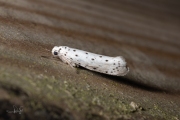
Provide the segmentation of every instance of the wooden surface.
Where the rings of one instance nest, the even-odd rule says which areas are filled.
[[[30,72],[50,76],[59,77],[63,79],[67,76],[74,78],[78,77],[72,69],[68,66],[59,61],[58,63],[51,59],[51,49],[56,46],[64,45],[100,54],[111,56],[124,56],[130,69],[130,73],[123,77],[117,77],[107,76],[103,74],[95,74],[93,77],[88,75],[92,72],[86,70],[85,75],[89,76],[90,79],[98,84],[103,83],[105,78],[118,84],[115,88],[124,90],[129,89],[129,93],[135,89],[133,88],[140,89],[140,95],[136,97],[142,97],[145,91],[158,91],[179,94],[176,96],[171,96],[162,95],[163,98],[173,99],[172,101],[179,106],[178,99],[179,101],[180,85],[180,6],[179,0],[145,0],[147,1],[141,0],[136,1],[130,0],[80,0],[76,1],[70,0],[0,0],[0,62],[2,75],[6,73],[18,75],[22,73],[26,78],[26,73]],[[178,108],[176,109],[175,117],[179,116]],[[1,82],[6,83],[5,79],[1,78]],[[19,82],[16,86],[22,86]],[[45,55],[48,59],[41,57]],[[157,93],[154,97],[160,96]],[[19,69],[21,72],[16,74]],[[110,85],[109,81],[105,84]],[[15,84],[14,81],[10,84]]]

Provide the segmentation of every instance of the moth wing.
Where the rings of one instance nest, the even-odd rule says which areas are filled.
[[[82,66],[90,70],[102,73],[109,74],[111,73],[109,72],[112,68],[112,66],[111,68],[109,64],[97,65],[92,65],[88,64],[84,66]]]
[[[102,64],[98,65],[90,65],[82,66],[90,70],[92,70],[98,72],[107,74],[111,75],[122,76],[126,75],[129,71],[129,67],[125,66],[119,66],[115,67],[113,64],[109,64],[108,63],[101,65]]]

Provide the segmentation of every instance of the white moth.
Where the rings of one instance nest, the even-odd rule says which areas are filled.
[[[90,70],[94,71],[111,75],[122,76],[126,75],[129,71],[129,69],[127,66],[124,58],[120,56],[114,57],[110,57],[102,55],[96,54],[89,52],[73,48],[72,48],[65,46],[55,46],[52,50],[52,52],[53,56],[58,57],[65,63],[69,64],[72,67],[77,67],[81,66]]]

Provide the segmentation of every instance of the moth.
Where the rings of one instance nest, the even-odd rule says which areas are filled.
[[[56,46],[52,49],[52,53],[54,57],[58,57],[59,58],[65,63],[66,63],[72,67],[78,67],[80,66],[90,70],[106,74],[118,76],[122,76],[126,75],[129,71],[129,67],[127,67],[125,59],[122,56],[112,57],[101,55],[89,52],[77,49],[68,47],[66,46]]]

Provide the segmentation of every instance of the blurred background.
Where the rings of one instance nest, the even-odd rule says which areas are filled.
[[[0,0],[0,97],[0,119],[4,120],[9,119],[63,119],[70,120],[87,119],[105,120],[113,119],[117,120],[124,119],[171,119],[178,120],[180,117],[180,73],[180,6],[179,0],[116,0],[76,0],[78,1],[69,0]],[[110,56],[123,56],[126,60],[129,67],[130,71],[126,76],[120,77],[106,75],[94,72],[84,69],[74,69],[58,60],[52,58],[51,51],[54,46],[67,46],[99,54]],[[16,111],[15,113],[6,111]]]

